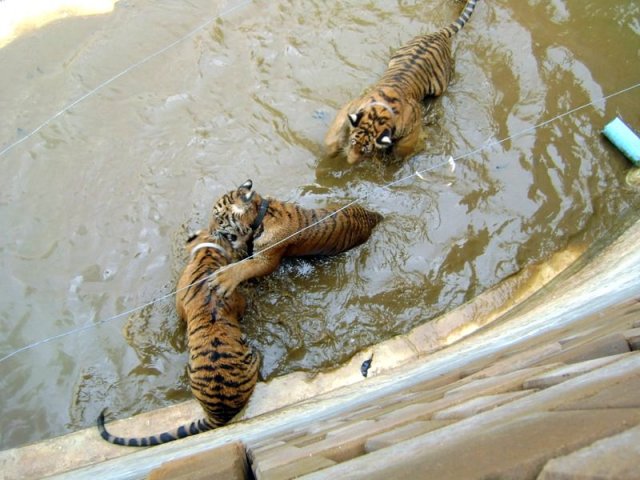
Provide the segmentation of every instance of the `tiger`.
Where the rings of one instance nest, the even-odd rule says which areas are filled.
[[[222,195],[213,207],[210,228],[227,237],[235,245],[246,245],[250,257],[216,273],[209,283],[210,288],[215,289],[222,295],[230,295],[240,283],[251,278],[267,275],[275,271],[284,256],[336,255],[364,243],[370,236],[374,227],[382,220],[382,215],[352,204],[344,208],[305,209],[297,204],[264,197],[252,190],[253,182],[248,180],[234,190]]]
[[[245,406],[256,385],[261,357],[246,340],[241,329],[240,321],[247,305],[244,298],[238,291],[224,298],[207,288],[205,282],[212,273],[244,257],[247,249],[237,246],[233,247],[225,237],[205,230],[197,233],[189,238],[186,245],[190,258],[177,284],[176,308],[180,320],[186,321],[189,357],[187,369],[192,393],[201,405],[206,415],[204,418],[180,426],[171,431],[145,437],[127,438],[111,435],[104,426],[104,409],[96,421],[102,439],[114,444],[128,446],[151,446],[165,443],[213,429],[226,424]]]
[[[464,27],[475,9],[477,0],[468,0],[460,16],[452,23],[434,33],[418,35],[395,52],[380,80],[359,97],[349,102],[338,111],[325,136],[324,142],[327,154],[333,156],[343,153],[350,165],[372,158],[393,158],[401,160],[417,151],[422,131],[422,101],[429,96],[433,97],[442,95],[450,82],[453,64],[451,50],[452,37]]]

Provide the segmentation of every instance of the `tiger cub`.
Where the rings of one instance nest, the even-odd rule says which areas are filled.
[[[250,255],[256,250],[253,256],[217,273],[210,282],[210,287],[215,288],[223,295],[230,295],[240,283],[253,277],[264,276],[274,271],[284,256],[331,255],[340,253],[364,243],[382,218],[380,214],[369,211],[359,206],[350,206],[344,209],[306,209],[296,204],[261,197],[258,193],[252,190],[252,181],[248,180],[238,188],[225,194],[214,204],[210,229],[226,236],[234,245],[247,245]]]
[[[259,354],[247,343],[241,330],[240,321],[245,309],[245,301],[239,291],[224,298],[207,288],[205,282],[212,273],[245,255],[247,250],[232,247],[225,238],[206,232],[199,232],[188,240],[187,249],[190,253],[190,258],[178,282],[176,302],[178,316],[187,323],[189,361],[187,369],[192,392],[204,409],[206,417],[188,424],[182,425],[171,431],[140,438],[125,438],[113,435],[107,431],[104,425],[104,409],[97,421],[98,428],[103,439],[115,444],[130,446],[145,446],[161,444],[209,430],[226,424],[242,409],[247,402],[257,382],[260,359]]]
[[[453,37],[468,22],[478,0],[468,0],[460,16],[450,25],[434,33],[416,36],[393,55],[383,76],[364,94],[346,104],[337,114],[329,128],[324,140],[327,153],[333,156],[342,152],[346,155],[348,164],[355,164],[369,158],[390,156],[402,159],[414,153],[417,149],[422,129],[422,101],[428,96],[439,96],[445,91],[450,81],[452,70],[451,42]]]

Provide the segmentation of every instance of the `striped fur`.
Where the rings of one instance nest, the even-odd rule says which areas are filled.
[[[345,154],[349,164],[358,163],[368,158],[391,156],[402,159],[417,151],[422,129],[422,102],[426,97],[442,95],[449,84],[452,72],[451,40],[454,35],[466,24],[474,10],[477,0],[468,0],[463,11],[454,22],[434,33],[417,36],[395,52],[390,61],[387,69],[379,81],[364,94],[348,103],[338,112],[325,137],[325,147],[329,155]]]
[[[188,371],[192,393],[202,406],[206,416],[202,419],[178,427],[171,431],[140,438],[127,438],[111,435],[104,426],[104,411],[100,414],[97,423],[101,436],[111,443],[129,446],[147,446],[160,444],[203,432],[227,424],[247,403],[257,381],[260,359],[259,354],[247,343],[241,330],[240,321],[245,309],[245,299],[237,292],[224,299],[206,287],[206,280],[211,274],[231,261],[245,255],[246,251],[234,249],[226,239],[202,231],[188,241],[187,248],[193,252],[188,263],[179,280],[176,304],[179,317],[187,323],[188,347],[189,354]]]
[[[359,206],[351,206],[335,213],[337,209],[306,209],[294,203],[283,202],[269,198],[268,208],[261,224],[254,229],[252,227],[264,198],[252,190],[252,183],[250,179],[237,189],[222,196],[214,205],[210,229],[218,231],[229,238],[236,246],[250,245],[256,252],[252,258],[242,261],[215,275],[209,285],[223,295],[229,295],[242,282],[251,278],[267,275],[275,270],[284,256],[331,255],[340,253],[364,243],[369,237],[373,229],[383,217],[379,214],[369,211]],[[322,219],[326,219],[317,224]]]

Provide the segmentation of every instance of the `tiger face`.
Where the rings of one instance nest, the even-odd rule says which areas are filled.
[[[380,102],[371,102],[360,109],[356,112],[348,115],[351,128],[347,150],[347,160],[349,164],[356,164],[366,159],[385,155],[393,145],[393,137],[395,129],[394,124],[394,112],[390,107]]]
[[[251,226],[253,222],[258,215],[258,206],[255,201],[258,194],[252,191],[252,181],[248,180],[235,190],[225,194],[213,205],[210,230],[224,237],[230,242],[234,249],[244,250],[253,233]]]
[[[213,244],[217,245],[215,248],[226,257],[229,262],[235,262],[244,258],[247,254],[246,244],[242,245],[239,241],[237,246],[232,245],[232,244],[226,236],[217,231],[210,231],[205,229],[203,230],[199,230],[189,236],[185,244],[186,253],[193,257],[194,250],[198,245],[209,244]]]

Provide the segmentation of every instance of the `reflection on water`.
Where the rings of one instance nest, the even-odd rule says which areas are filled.
[[[637,205],[637,194],[624,183],[629,164],[598,132],[616,114],[638,130],[638,90],[560,119],[536,131],[519,132],[638,81],[638,4],[632,1],[480,2],[469,24],[455,39],[455,77],[446,95],[432,102],[425,120],[425,151],[406,162],[390,165],[368,162],[353,167],[322,155],[321,142],[334,110],[379,77],[392,50],[415,34],[447,24],[456,16],[461,4],[449,1],[358,3],[278,0],[247,4],[105,86],[0,158],[0,257],[4,274],[0,279],[1,355],[43,338],[109,318],[171,292],[184,262],[182,245],[189,230],[206,225],[211,204],[223,192],[250,178],[259,192],[312,207],[361,199],[363,205],[386,216],[365,245],[332,259],[290,259],[273,275],[246,285],[249,308],[244,322],[248,337],[263,352],[262,376],[268,377],[302,369],[311,371],[334,366],[368,345],[407,330],[466,301],[530,263],[542,260],[572,242],[589,242],[609,231],[622,211]],[[120,417],[190,398],[186,380],[184,330],[177,321],[171,296],[154,305],[20,354],[0,364],[2,383],[2,449],[89,426],[104,406]],[[67,19],[25,34],[0,50],[0,61],[6,66],[0,79],[1,102],[0,147],[5,148],[92,89],[237,4],[222,1],[156,2],[121,0],[110,15]],[[459,159],[453,172],[446,159],[464,155],[484,145],[485,149]]]
[[[21,34],[33,29],[38,28],[53,21],[71,16],[102,14],[108,13],[112,11],[117,0],[2,0],[0,4],[0,48],[13,40]]]

